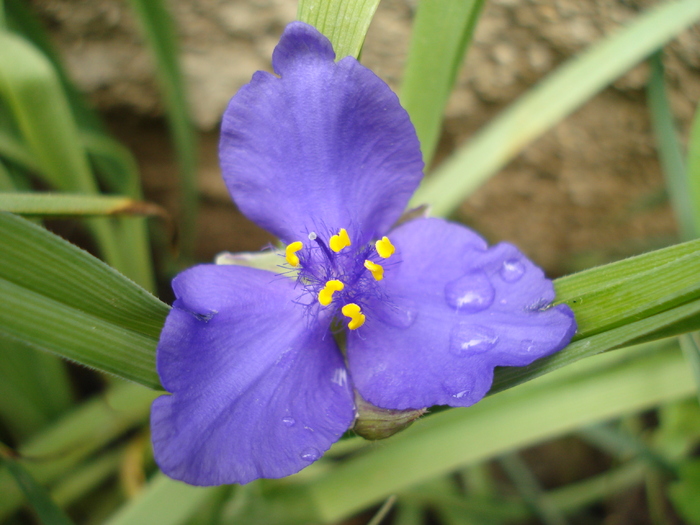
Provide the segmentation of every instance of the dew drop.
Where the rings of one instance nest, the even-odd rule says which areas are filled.
[[[526,269],[524,264],[520,260],[516,259],[509,259],[504,261],[502,267],[500,271],[500,275],[503,280],[509,283],[514,283],[521,279],[524,274]]]
[[[300,455],[301,459],[311,462],[315,461],[319,459],[321,455],[320,451],[315,448],[311,447],[304,450]]]
[[[445,297],[448,304],[459,311],[466,313],[476,313],[487,309],[493,302],[495,293],[494,289],[486,275],[480,271],[476,271],[465,275],[447,284],[445,288]]]
[[[520,348],[521,351],[526,353],[530,353],[534,351],[536,347],[536,346],[533,340],[526,339],[521,341]]]
[[[294,418],[290,417],[284,417],[282,420],[283,424],[288,427],[290,427],[294,426],[296,422]]]
[[[498,336],[490,329],[486,327],[478,325],[464,323],[460,323],[452,329],[450,340],[450,349],[451,353],[459,357],[464,357],[470,355],[484,353],[494,348],[498,341]]]
[[[467,395],[469,392],[469,390],[464,390],[451,395],[455,398],[457,399],[460,399]]]

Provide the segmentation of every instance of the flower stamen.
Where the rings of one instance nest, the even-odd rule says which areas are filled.
[[[349,303],[342,307],[342,314],[350,319],[347,327],[351,330],[355,330],[362,326],[366,319],[365,315],[361,313],[361,307],[355,303]]]
[[[299,257],[295,254],[303,248],[303,242],[297,241],[288,245],[285,250],[285,256],[286,260],[291,266],[295,267],[299,265]]]
[[[344,288],[344,283],[338,280],[328,280],[323,289],[319,292],[318,296],[318,300],[320,304],[324,306],[328,306],[332,302],[333,298],[333,294],[338,291],[342,291]]]
[[[385,236],[381,239],[376,241],[375,245],[378,255],[384,259],[388,258],[395,253],[395,248],[388,238]]]
[[[345,228],[341,228],[338,234],[331,237],[329,241],[330,248],[336,253],[340,252],[344,248],[351,245],[351,241]]]
[[[384,270],[382,266],[369,260],[365,260],[364,267],[371,272],[373,276],[376,281],[381,281],[383,278]]]

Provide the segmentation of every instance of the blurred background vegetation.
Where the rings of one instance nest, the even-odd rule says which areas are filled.
[[[0,433],[5,469],[0,471],[0,523],[174,524],[187,523],[394,523],[398,525],[508,523],[700,523],[700,415],[691,365],[700,361],[697,336],[679,340],[665,340],[587,360],[488,399],[468,411],[454,410],[435,415],[386,443],[371,444],[352,438],[339,443],[325,459],[288,481],[254,483],[243,487],[196,489],[169,481],[156,472],[148,440],[147,414],[154,392],[58,359],[8,331],[0,331]],[[178,270],[223,251],[255,251],[274,240],[235,210],[221,179],[217,157],[218,121],[230,97],[258,69],[270,70],[270,55],[285,25],[298,16],[294,0],[4,0],[0,46],[0,190],[120,196],[115,200],[77,198],[49,213],[47,202],[30,204],[0,200],[2,210],[21,209],[36,222],[45,215],[48,228],[106,260],[113,267],[169,304],[169,280]],[[565,118],[510,120],[505,133],[491,135],[507,152],[474,143],[477,158],[497,158],[502,165],[482,169],[484,183],[474,192],[455,186],[460,203],[445,203],[423,196],[441,212],[474,228],[491,242],[510,241],[555,277],[696,237],[697,208],[687,173],[699,173],[700,130],[690,133],[700,94],[700,27],[682,14],[649,17],[649,27],[670,25],[658,43],[674,38],[650,60],[615,66],[604,91],[591,87],[565,104],[561,101],[614,59],[649,44],[635,37],[597,53],[551,102]],[[460,172],[447,161],[510,107],[575,56],[608,39],[660,3],[648,0],[493,0],[489,1],[381,0],[372,19],[373,2],[353,2],[370,22],[360,59],[398,92],[418,126],[426,158],[437,175]],[[0,241],[16,243],[25,233],[0,236]],[[67,357],[113,372],[105,363]],[[139,332],[157,338],[157,322]],[[430,61],[445,65],[442,70],[427,70]],[[167,309],[154,304],[155,319]]]

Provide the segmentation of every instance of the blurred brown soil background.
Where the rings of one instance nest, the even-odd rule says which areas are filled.
[[[533,144],[464,203],[456,216],[494,242],[505,240],[515,243],[553,276],[675,242],[676,225],[666,198],[645,96],[648,68],[642,63]],[[295,0],[170,0],[170,6],[181,38],[182,60],[193,118],[200,132],[199,187],[202,205],[197,242],[197,258],[207,261],[220,251],[257,250],[272,239],[237,213],[220,178],[216,152],[219,119],[231,95],[259,69],[271,70],[270,55],[284,26],[296,16]],[[436,162],[444,158],[525,91],[574,54],[609,34],[656,2],[645,0],[492,0],[488,1],[449,104]],[[126,0],[31,0],[31,4],[44,21],[75,80],[107,118],[116,135],[133,149],[141,166],[146,196],[177,214],[177,187],[176,170],[151,60]],[[363,62],[398,91],[407,52],[416,0],[383,0],[368,34],[363,53]],[[681,137],[685,143],[694,110],[700,99],[700,29],[696,26],[667,46],[665,60],[668,86]]]

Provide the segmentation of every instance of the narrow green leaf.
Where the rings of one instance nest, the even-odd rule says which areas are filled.
[[[486,399],[470,408],[444,411],[421,421],[377,447],[372,448],[301,485],[296,489],[305,489],[315,502],[320,521],[337,521],[417,483],[449,472],[461,466],[485,460],[508,450],[519,448],[568,432],[583,425],[642,410],[689,395],[695,388],[680,351],[654,352],[646,355],[636,348],[600,356],[575,364],[560,372]]]
[[[74,308],[0,278],[0,293],[3,299],[0,309],[0,334],[16,339],[35,348],[55,353],[67,359],[137,382],[150,388],[159,389],[160,384],[154,365],[157,339],[140,333],[122,328],[88,313]]]
[[[54,356],[38,351],[19,342],[0,335],[0,414],[4,419],[5,426],[12,431],[15,438],[20,441],[42,428],[45,424],[69,408],[72,402],[71,385],[63,362]]]
[[[693,207],[681,146],[678,139],[677,132],[665,85],[664,70],[662,59],[662,52],[656,52],[649,60],[651,67],[650,79],[647,88],[647,95],[659,154],[667,187],[680,231],[682,239],[687,240],[696,238],[699,230],[695,231],[695,225]]]
[[[81,144],[75,121],[58,76],[50,61],[28,42],[17,36],[6,32],[0,32],[0,96],[4,97],[33,156],[37,159],[40,169],[39,174],[44,176],[51,185],[61,190],[92,194],[99,192],[90,168],[85,151]],[[131,266],[128,258],[118,243],[111,222],[101,218],[87,219],[87,224],[95,235],[105,258],[113,266],[127,273]]]
[[[696,277],[700,272],[700,252],[696,252],[647,271],[635,271],[626,278],[611,282],[604,271],[600,273],[601,280],[596,285],[579,288],[577,293],[570,289],[566,292],[562,292],[557,281],[557,303],[567,303],[575,312],[578,325],[576,338],[580,339],[636,320],[641,319],[700,298],[700,283]]]
[[[503,112],[446,162],[442,164],[415,195],[410,206],[428,203],[436,215],[446,215],[456,209],[465,197],[501,168],[528,144],[566,116],[620,75],[700,18],[700,3],[696,0],[682,0],[668,2],[645,13],[623,30],[591,48],[556,71]]]
[[[26,41],[10,33],[0,31],[0,91],[6,98],[26,140],[44,173],[55,187],[94,193],[96,188],[87,160],[80,148],[77,132],[68,104],[63,94],[59,80],[50,62]]]
[[[115,196],[91,195],[56,193],[0,193],[0,211],[33,216],[76,216],[127,215],[166,216],[165,210],[159,206],[147,202],[137,201],[127,197]]]
[[[119,510],[117,514],[107,521],[105,525],[151,525],[156,523],[160,525],[179,525],[185,523],[212,494],[226,487],[197,487],[173,480],[160,473],[153,478],[141,495]]]
[[[38,173],[40,168],[29,149],[6,127],[0,124],[0,155],[8,160],[21,166],[28,171]]]
[[[444,109],[467,48],[472,39],[474,28],[481,12],[485,0],[420,0],[414,21],[410,46],[400,94],[402,104],[409,114],[420,141],[424,162],[429,166],[440,136]]]
[[[117,449],[104,452],[76,468],[67,476],[54,486],[51,490],[51,498],[63,507],[67,506],[92,491],[100,487],[102,483],[117,471],[123,458],[124,450],[123,447]]]
[[[0,287],[4,299],[0,303],[0,332],[38,348],[50,351],[79,362],[136,381],[153,388],[160,388],[155,368],[155,347],[169,307],[94,257],[41,228],[10,214],[0,212],[0,240],[5,256],[0,259]]]
[[[98,396],[84,403],[21,446],[19,452],[21,457],[33,459],[22,464],[41,485],[46,485],[70,472],[83,460],[104,445],[111,442],[136,425],[144,423],[148,416],[150,405],[157,393],[137,385],[121,383],[117,385],[105,395]],[[0,522],[22,503],[22,492],[15,485],[6,469],[0,469]]]
[[[697,497],[700,492],[700,459],[693,459],[688,461],[681,466],[681,475],[680,480],[672,484],[669,488],[669,496],[676,509],[684,520],[690,525],[696,525],[700,524],[700,498]]]
[[[335,51],[337,60],[347,56],[359,57],[366,34],[380,0],[299,0],[297,15],[298,20],[314,26],[330,40]]]
[[[196,224],[198,196],[196,181],[196,169],[197,159],[195,134],[189,116],[187,99],[179,62],[179,48],[175,31],[170,15],[163,0],[129,0],[141,24],[157,65],[158,78],[165,97],[166,108],[174,144],[178,155],[183,211],[179,229],[183,254],[190,255],[194,247],[194,236]]]
[[[694,221],[694,230],[700,232],[700,104],[698,104],[696,110],[688,143],[687,174]]]
[[[38,516],[42,524],[47,525],[70,525],[73,523],[63,511],[54,503],[46,490],[34,480],[32,476],[26,471],[24,467],[17,462],[0,447],[0,458],[9,472],[10,472],[25,495],[32,508]]]
[[[700,336],[696,331],[695,333],[682,335],[679,339],[681,348],[689,365],[696,383],[698,399],[700,400]]]

